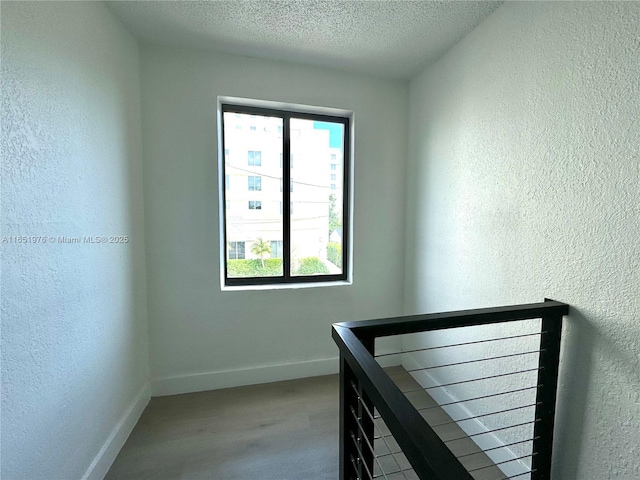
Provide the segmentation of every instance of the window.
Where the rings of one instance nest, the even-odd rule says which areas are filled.
[[[270,242],[271,248],[271,258],[282,258],[283,256],[283,243],[280,239],[276,241],[272,241]]]
[[[228,243],[228,259],[232,260],[239,259],[245,259],[245,241],[237,241],[235,242],[233,241]]]
[[[230,177],[227,173],[227,175],[225,175],[225,189],[228,190],[230,189]]]
[[[248,165],[251,166],[260,166],[262,165],[261,156],[261,151],[248,151]]]
[[[251,191],[261,191],[262,189],[262,180],[260,176],[249,176],[248,179],[248,190]]]
[[[222,200],[247,205],[247,210],[235,208],[229,212],[221,208],[223,245],[228,245],[223,268],[223,284],[227,286],[343,281],[348,278],[349,239],[350,121],[348,114],[341,111],[335,114],[313,113],[311,106],[300,112],[229,103],[222,101],[221,150],[247,153],[246,159],[226,155],[220,174],[225,183],[220,192]],[[247,199],[247,191],[240,188],[228,189],[231,176],[242,183],[245,177],[249,192],[261,192],[256,199]],[[246,130],[238,130],[237,125],[256,125],[266,130],[257,136]],[[245,242],[251,247],[245,257]],[[295,157],[295,178],[291,175]],[[248,167],[262,167],[258,176],[256,169]],[[332,177],[325,175],[330,168]],[[259,122],[251,121],[257,115]]]

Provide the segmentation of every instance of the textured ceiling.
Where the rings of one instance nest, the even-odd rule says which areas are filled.
[[[146,42],[210,50],[218,52],[331,67],[386,77],[409,79],[454,45],[503,3],[492,1],[362,1],[324,0],[266,1],[119,1],[106,3],[134,35]]]

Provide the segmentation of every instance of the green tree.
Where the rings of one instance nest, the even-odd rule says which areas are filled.
[[[336,210],[336,197],[333,193],[329,197],[329,238],[332,232],[341,227],[340,219]]]
[[[264,254],[271,254],[271,247],[269,242],[264,240],[260,236],[253,244],[251,248],[252,253],[256,255],[260,258],[263,270],[265,268],[264,259]]]

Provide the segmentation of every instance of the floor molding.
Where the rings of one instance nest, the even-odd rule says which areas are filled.
[[[150,399],[151,395],[151,390],[150,383],[146,382],[142,387],[118,422],[83,476],[81,480],[102,480],[106,475],[114,461],[139,419]]]
[[[252,367],[182,375],[163,377],[152,379],[151,386],[152,397],[212,390],[280,381],[338,373],[339,369],[338,357],[331,358],[292,363]]]
[[[473,437],[474,442],[483,450],[499,447],[504,447],[493,451],[484,452],[495,463],[509,461],[509,463],[497,465],[507,477],[516,476],[530,469],[518,459],[517,455],[508,447],[503,446],[506,444],[494,433]],[[464,405],[459,403],[441,407],[453,420],[471,417],[476,415]],[[439,381],[425,370],[410,372],[415,380],[424,388],[442,385]],[[467,435],[490,431],[480,420],[474,419],[457,424]],[[436,389],[428,391],[432,398],[439,404],[457,402],[460,400],[454,396],[445,388]],[[424,367],[415,358],[413,354],[403,354],[402,366],[407,370],[419,369]],[[522,475],[523,479],[528,478]]]

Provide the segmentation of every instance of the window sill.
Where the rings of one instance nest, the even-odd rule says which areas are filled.
[[[224,291],[247,291],[270,290],[282,290],[314,288],[339,287],[344,286],[350,286],[354,282],[347,280],[342,281],[322,282],[289,283],[254,285],[246,285],[230,286],[222,285],[221,290]]]

